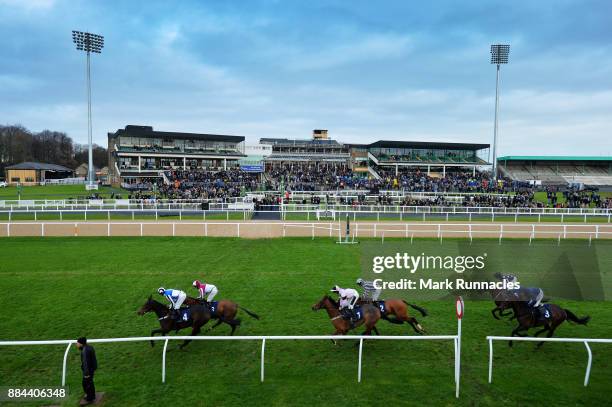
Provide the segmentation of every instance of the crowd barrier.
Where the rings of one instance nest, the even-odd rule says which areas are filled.
[[[574,343],[583,343],[587,351],[588,357],[584,381],[584,386],[586,387],[589,381],[592,363],[592,351],[588,343],[605,343],[612,344],[612,339],[582,338],[548,338],[526,337],[519,337],[487,336],[487,340],[489,343],[489,359],[488,382],[492,384],[493,364],[493,341],[499,340],[500,341],[514,341],[537,342],[551,342]]]
[[[249,222],[211,221],[205,222],[193,221],[173,222],[175,221],[157,222],[120,221],[114,222],[101,221],[77,222],[43,222],[0,222],[0,237],[29,236],[189,236],[214,237],[259,238],[298,237],[345,237],[346,228],[344,222]],[[507,238],[521,238],[528,239],[545,238],[559,240],[572,238],[589,239],[612,239],[612,225],[602,224],[553,224],[501,223],[497,224],[479,223],[386,223],[357,222],[350,225],[350,238],[375,238],[379,239],[398,238],[409,239],[426,237],[439,239],[450,238],[463,238],[472,240],[476,238],[494,238],[500,240]]]
[[[332,335],[310,336],[193,336],[139,337],[92,339],[88,339],[88,344],[132,342],[164,341],[164,345],[162,357],[162,384],[166,381],[167,346],[170,341],[182,340],[205,341],[261,341],[260,382],[264,382],[264,361],[266,341],[287,340],[359,340],[357,382],[361,382],[362,376],[362,358],[364,341],[389,340],[405,341],[416,340],[434,341],[441,340],[452,340],[454,344],[454,372],[456,397],[459,398],[460,374],[460,360],[461,332],[459,328],[457,335],[419,336],[360,336],[352,335],[342,336]],[[0,341],[0,346],[29,346],[52,345],[67,345],[64,354],[62,366],[62,386],[66,385],[68,355],[72,345],[76,343],[76,340],[51,340],[47,341]]]

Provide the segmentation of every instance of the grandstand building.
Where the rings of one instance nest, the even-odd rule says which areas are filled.
[[[431,175],[432,171],[441,172],[442,176],[446,175],[447,169],[471,170],[474,175],[478,167],[487,167],[491,165],[487,160],[490,144],[432,142],[398,141],[386,141],[382,140],[367,145],[368,166],[371,170],[377,168],[388,171],[392,170],[397,174],[403,170],[413,171],[418,169]]]
[[[298,139],[292,140],[284,138],[260,138],[260,145],[272,145],[272,153],[264,159],[266,170],[290,166],[291,167],[316,168],[316,169],[333,167],[340,168],[350,168],[351,161],[351,157],[348,146],[328,138],[327,130],[313,130],[313,135],[312,139]]]
[[[513,180],[529,182],[535,184],[562,186],[570,185],[595,187],[608,189],[612,188],[612,157],[607,156],[504,156],[498,158],[498,171],[503,175]]]
[[[120,129],[113,133],[108,133],[109,175],[112,184],[127,183],[139,183],[163,177],[163,170],[182,169],[191,169],[222,170],[238,166],[238,160],[245,157],[244,150],[244,137],[227,135],[188,133],[154,131],[151,126],[143,126],[127,125],[124,129]]]

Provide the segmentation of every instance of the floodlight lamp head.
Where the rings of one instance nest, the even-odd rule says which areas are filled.
[[[508,64],[509,57],[510,45],[504,44],[495,44],[491,46],[491,64],[495,64],[497,65],[504,64]]]

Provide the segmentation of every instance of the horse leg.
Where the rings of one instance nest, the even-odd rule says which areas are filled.
[[[519,326],[512,331],[511,336],[523,336],[518,333],[527,329],[528,329],[519,324]],[[513,346],[513,342],[511,341],[509,341],[509,347],[511,347]]]
[[[233,336],[236,329],[240,324],[241,323],[237,320],[232,321],[227,323],[231,326],[231,331],[230,336]]]
[[[373,330],[378,337],[380,335],[378,330],[376,326],[375,327],[374,325]]]
[[[559,325],[561,323],[557,323],[559,324],[552,325],[546,328],[548,331],[547,338],[549,338],[553,336],[554,332]],[[539,342],[537,346],[538,350],[544,343],[544,341],[540,342]]]
[[[190,336],[195,336],[199,334],[202,325],[194,325],[191,332]],[[190,340],[186,340],[178,347],[181,349],[182,349],[188,344],[192,341]]]
[[[211,327],[210,327],[205,331],[208,332],[212,330],[218,326],[222,323],[224,323],[222,322],[224,321],[219,318],[215,324]]]
[[[493,317],[498,320],[500,319],[497,315],[497,311],[501,310],[500,309],[499,307],[495,307],[491,312]]]
[[[417,320],[416,318],[412,317],[411,317],[407,320],[416,332],[422,335],[422,334],[427,333]]]
[[[154,329],[156,330],[152,330],[150,335],[151,337],[155,336],[156,333],[160,333],[163,337],[165,334],[165,332],[161,329]],[[150,343],[152,348],[153,346],[154,348],[155,341],[151,340]]]

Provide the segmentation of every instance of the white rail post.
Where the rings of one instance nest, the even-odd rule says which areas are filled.
[[[585,388],[588,385],[589,379],[592,363],[592,352],[588,343],[588,341],[584,341],[584,344],[587,350],[588,354],[588,361],[585,375],[584,384]]]
[[[240,238],[240,223],[237,223],[237,237]]]
[[[459,340],[457,336],[454,340],[455,359],[454,376],[456,389],[455,390],[457,399],[459,396],[459,374],[458,370],[459,356]]]
[[[374,224],[373,232],[374,234],[374,238],[376,238],[377,232],[377,224]]]
[[[260,379],[262,383],[264,380],[264,362],[265,348],[266,340],[265,337],[262,341],[261,352],[261,369],[260,375],[261,373]]]
[[[599,225],[597,225],[595,226],[596,230],[595,237],[597,240],[599,236]]]
[[[175,231],[176,223],[172,223],[172,236],[174,237],[175,235]]]
[[[45,235],[45,224],[43,223],[41,223],[41,236],[44,237]]]
[[[170,339],[166,339],[164,344],[162,360],[162,383],[165,383],[166,373],[166,355],[167,347],[169,340]]]
[[[69,343],[65,351],[63,360],[62,375],[62,387],[65,387],[66,383],[67,366],[67,362],[68,354],[72,344],[72,343],[73,342]]]
[[[111,223],[109,223],[111,222],[107,223],[107,237],[110,237],[110,231]]]
[[[363,342],[363,338],[360,338],[359,348],[358,367],[358,382],[361,382],[362,368],[362,358]]]
[[[315,229],[314,224],[310,225],[312,226],[312,240],[314,240],[315,236]]]
[[[493,340],[490,338],[488,338],[489,342],[489,363],[488,382],[491,383],[492,383],[492,379],[493,361]]]
[[[140,235],[142,238],[143,234],[143,223],[140,223]]]

